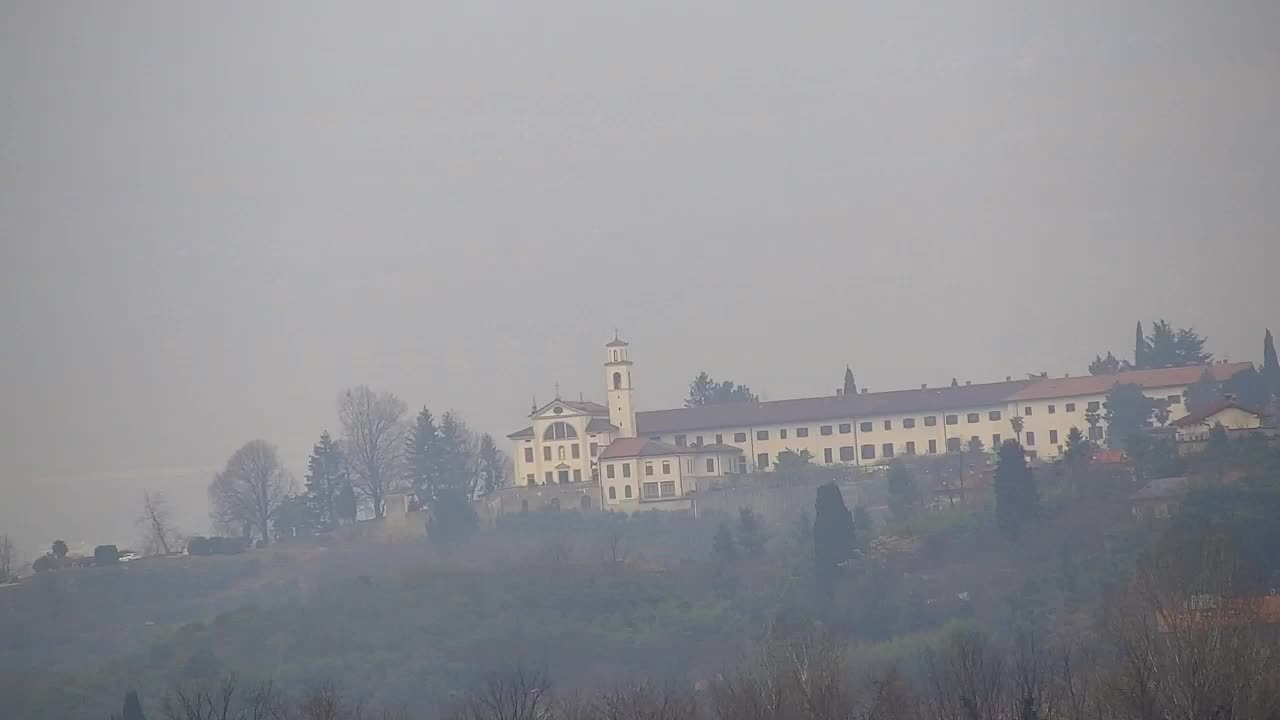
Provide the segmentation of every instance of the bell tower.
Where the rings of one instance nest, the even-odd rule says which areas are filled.
[[[636,437],[636,414],[633,401],[632,364],[628,356],[628,343],[618,338],[615,333],[615,338],[606,345],[607,358],[605,363],[608,406],[610,423],[619,429],[618,437]]]

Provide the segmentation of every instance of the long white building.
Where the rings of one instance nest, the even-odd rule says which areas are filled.
[[[730,473],[768,470],[782,451],[807,451],[818,464],[869,465],[902,456],[960,452],[975,438],[990,450],[1015,434],[1012,417],[1022,418],[1021,440],[1028,451],[1046,459],[1061,455],[1072,426],[1101,441],[1105,427],[1089,427],[1087,413],[1099,412],[1109,388],[1120,383],[1138,384],[1150,397],[1170,400],[1171,421],[1186,415],[1183,392],[1200,377],[1205,368],[1191,367],[1126,372],[1114,375],[1047,378],[880,392],[637,412],[633,365],[627,343],[617,339],[607,344],[604,366],[606,405],[557,398],[530,413],[531,425],[508,436],[511,441],[518,486],[599,482],[604,504],[626,510],[645,502],[675,502],[698,488],[698,481]],[[1251,367],[1251,363],[1208,365],[1209,372],[1220,382]]]

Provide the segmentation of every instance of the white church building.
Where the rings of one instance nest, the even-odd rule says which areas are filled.
[[[688,495],[728,474],[768,470],[782,451],[807,451],[814,462],[826,465],[874,465],[902,456],[961,452],[976,444],[993,451],[1005,439],[1016,437],[1033,456],[1052,459],[1064,452],[1067,434],[1073,426],[1100,442],[1106,426],[1097,422],[1107,393],[1114,384],[1135,383],[1150,397],[1168,401],[1173,422],[1187,415],[1183,392],[1207,370],[1219,383],[1253,366],[1249,363],[1220,363],[1207,366],[1140,370],[1101,376],[1038,377],[1000,382],[891,391],[761,402],[749,402],[637,412],[630,345],[617,338],[607,344],[604,369],[607,405],[557,398],[530,413],[531,425],[508,436],[512,443],[516,486],[575,485],[598,488],[604,509],[635,510],[652,503],[654,509],[687,506]]]

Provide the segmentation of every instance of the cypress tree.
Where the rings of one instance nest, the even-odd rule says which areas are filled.
[[[814,542],[815,562],[815,577],[820,588],[826,590],[832,589],[843,563],[853,557],[856,539],[852,515],[846,505],[839,489],[833,482],[818,487],[815,502]]]
[[[1145,337],[1141,321],[1138,321],[1136,327],[1134,361],[1134,369],[1144,369],[1148,367],[1147,363],[1149,362],[1148,353],[1150,345]]]
[[[853,373],[850,367],[846,365],[846,371],[844,376],[843,393],[846,396],[852,396],[857,394],[857,388]]]
[[[1277,353],[1271,331],[1267,328],[1264,339],[1264,349],[1262,374],[1267,383],[1272,395],[1280,398],[1280,362],[1277,358]]]
[[[137,692],[133,690],[129,690],[125,695],[121,720],[145,720],[140,701]]]
[[[1010,538],[1016,538],[1039,510],[1039,498],[1032,471],[1026,462],[1024,447],[1013,439],[1004,441],[1000,447],[999,460],[994,479],[997,520],[1001,530]]]

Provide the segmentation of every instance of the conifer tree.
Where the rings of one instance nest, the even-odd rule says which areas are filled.
[[[843,389],[843,396],[853,396],[857,394],[857,388],[853,373],[850,367],[846,365],[846,371],[844,376]]]
[[[852,516],[844,501],[839,488],[833,482],[818,487],[815,500],[814,542],[815,564],[815,577],[821,590],[828,591],[832,589],[844,563],[854,556],[856,537]]]
[[[1139,369],[1147,369],[1149,366],[1149,357],[1151,349],[1151,345],[1147,340],[1144,334],[1142,323],[1138,321],[1136,327],[1136,331],[1134,357],[1134,368]]]
[[[1264,338],[1264,349],[1262,374],[1273,397],[1280,398],[1280,362],[1277,358],[1277,352],[1271,331],[1267,328]]]
[[[912,514],[919,504],[920,496],[914,476],[902,462],[896,460],[890,467],[888,472],[887,483],[888,505],[895,518],[900,521],[906,520]]]
[[[1039,512],[1039,497],[1031,468],[1027,465],[1024,447],[1015,440],[1010,439],[1001,444],[994,480],[994,490],[996,501],[996,514],[999,527],[1008,537],[1016,538]]]
[[[439,429],[430,410],[425,405],[417,415],[406,439],[406,466],[409,482],[420,503],[428,503],[433,499],[437,481],[441,472],[440,463],[440,444]]]
[[[714,559],[721,564],[728,564],[734,562],[737,558],[737,546],[730,530],[727,524],[721,523],[713,539],[713,543],[712,547]]]
[[[737,532],[737,541],[745,553],[754,558],[758,558],[764,554],[767,535],[760,518],[749,505],[739,509],[739,520]]]
[[[335,500],[335,510],[336,518],[349,524],[355,522],[358,511],[358,502],[352,485],[349,481],[345,481],[340,484]]]
[[[140,701],[137,692],[133,690],[129,690],[125,695],[121,720],[145,720]]]
[[[305,479],[306,497],[320,528],[327,528],[337,524],[337,516],[335,504],[338,493],[343,483],[347,482],[345,464],[340,447],[327,431],[323,431],[308,460],[308,471]]]
[[[487,495],[500,489],[506,485],[508,463],[506,457],[498,447],[491,435],[486,433],[481,436],[478,447],[478,454],[477,461],[480,473],[481,489],[482,493]]]

